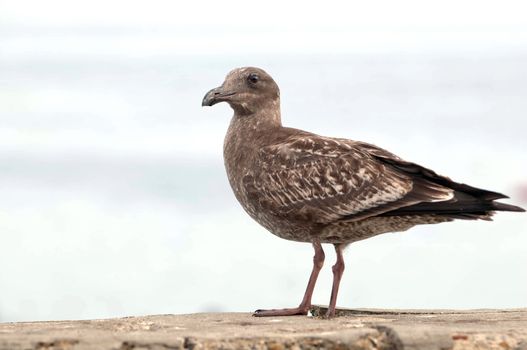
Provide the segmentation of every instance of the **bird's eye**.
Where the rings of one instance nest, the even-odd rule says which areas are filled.
[[[253,84],[256,84],[259,80],[259,76],[257,74],[253,73],[251,73],[248,77],[248,81]]]

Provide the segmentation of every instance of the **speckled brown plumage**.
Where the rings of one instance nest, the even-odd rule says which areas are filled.
[[[459,219],[490,219],[496,210],[513,211],[524,211],[518,207],[493,201],[506,196],[455,182],[419,165],[405,161],[391,153],[371,144],[339,138],[326,137],[291,128],[283,127],[281,123],[279,89],[273,79],[260,68],[247,67],[230,71],[222,86],[210,91],[203,100],[203,105],[212,105],[219,102],[228,102],[235,112],[226,135],[224,145],[224,159],[229,181],[237,199],[250,216],[272,233],[284,239],[313,243],[317,257],[323,259],[322,243],[332,243],[336,246],[338,261],[334,267],[335,281],[328,315],[333,315],[340,276],[344,267],[341,257],[342,248],[347,244],[383,233],[407,230],[415,225],[438,223]],[[314,285],[319,268],[315,266],[303,303],[299,308],[261,311],[258,316],[304,313],[311,296],[309,286]]]

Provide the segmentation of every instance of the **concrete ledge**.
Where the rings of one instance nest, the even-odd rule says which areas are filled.
[[[419,349],[496,349],[505,350],[510,349],[527,350],[527,309],[454,311],[450,310],[405,310],[339,309],[339,317],[329,320],[318,317],[295,316],[291,317],[256,318],[247,313],[220,313],[177,315],[162,315],[101,320],[10,323],[0,324],[0,350],[32,349],[45,350],[70,349],[74,350],[97,349],[127,350],[208,349],[270,349],[274,350],[291,349]],[[324,307],[315,306],[312,311],[315,316],[324,312]]]

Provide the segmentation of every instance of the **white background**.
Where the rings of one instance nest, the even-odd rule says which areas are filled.
[[[311,246],[277,239],[248,218],[230,192],[222,164],[222,140],[232,113],[226,104],[204,109],[199,106],[205,92],[221,83],[228,70],[248,65],[264,67],[280,85],[284,124],[326,135],[369,141],[462,182],[509,194],[513,203],[527,206],[527,24],[523,2],[447,1],[372,1],[358,5],[351,2],[287,2],[207,1],[195,2],[157,1],[1,1],[0,6],[0,321],[96,318],[159,313],[184,313],[206,311],[252,311],[259,308],[296,306],[301,299],[311,267]],[[527,307],[527,217],[523,214],[499,213],[493,222],[460,222],[415,228],[405,233],[383,235],[351,245],[346,252],[347,268],[341,286],[340,307],[445,308]],[[333,250],[328,246],[326,265],[315,291],[314,302],[326,304],[329,299]]]

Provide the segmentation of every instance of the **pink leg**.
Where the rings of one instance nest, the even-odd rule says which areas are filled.
[[[335,244],[335,248],[337,259],[335,265],[333,265],[332,269],[334,276],[331,295],[329,307],[326,314],[326,317],[335,317],[336,302],[340,283],[344,270],[345,266],[343,258],[342,251],[345,245]]]
[[[277,309],[263,310],[256,310],[253,315],[258,317],[271,316],[279,316],[302,315],[307,315],[308,312],[311,306],[311,300],[316,281],[324,262],[325,256],[324,252],[320,243],[318,242],[313,242],[315,253],[313,260],[314,264],[306,290],[302,301],[298,307],[294,308]]]

